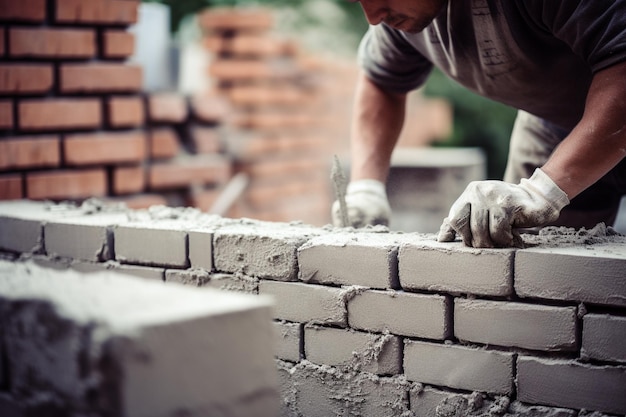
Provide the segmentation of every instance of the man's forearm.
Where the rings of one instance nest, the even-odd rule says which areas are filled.
[[[351,180],[374,179],[385,182],[388,174],[391,154],[396,144],[404,122],[406,95],[386,92],[378,87],[363,74],[360,75],[357,85],[352,123],[351,142],[352,165],[351,170]]]
[[[580,122],[571,133],[557,148],[542,169],[571,199],[597,181],[620,162],[626,155],[626,63],[621,63],[600,71],[595,75],[588,94],[584,115]]]

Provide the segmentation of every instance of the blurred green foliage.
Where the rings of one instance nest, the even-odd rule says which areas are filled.
[[[451,136],[435,146],[478,147],[483,149],[487,157],[487,175],[489,179],[501,179],[505,168],[509,141],[516,110],[476,95],[448,78],[437,70],[434,70],[424,89],[424,95],[446,98],[452,104],[454,113],[454,124]],[[289,25],[290,29],[301,35],[305,32],[304,27],[319,27],[318,31],[328,31],[332,25],[333,34],[331,36],[332,48],[340,49],[337,43],[347,41],[349,50],[356,51],[358,41],[368,26],[359,5],[345,0],[330,0],[344,15],[342,19],[328,18],[324,11],[317,9],[324,4],[311,0],[142,0],[146,2],[155,2],[169,5],[171,13],[171,31],[176,34],[185,18],[209,7],[230,6],[264,6],[293,11]],[[339,40],[334,37],[336,30],[344,31],[347,35]],[[321,46],[329,47],[328,41]]]

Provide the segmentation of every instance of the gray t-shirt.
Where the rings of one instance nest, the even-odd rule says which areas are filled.
[[[479,94],[538,116],[569,130],[582,118],[587,93],[594,73],[612,65],[626,60],[626,0],[450,0],[444,11],[424,30],[417,34],[404,33],[382,24],[371,27],[362,40],[359,50],[360,63],[369,78],[382,87],[395,92],[407,92],[420,86],[424,83],[434,65],[462,85]]]

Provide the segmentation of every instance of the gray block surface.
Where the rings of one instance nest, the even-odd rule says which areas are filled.
[[[312,239],[298,249],[299,277],[303,282],[343,285],[357,285],[380,289],[393,288],[398,288],[397,263],[397,256],[398,244],[393,234],[371,233],[336,233],[338,234],[323,235]]]
[[[626,306],[626,244],[599,244],[597,245],[580,245],[568,247],[546,248],[534,248],[522,250],[517,253],[515,263],[515,290],[519,296],[526,297],[590,302],[618,306]]]
[[[411,381],[459,389],[499,394],[507,394],[513,391],[513,354],[459,346],[405,340],[404,355],[404,369],[406,377]]]
[[[346,292],[338,288],[292,282],[268,281],[262,279],[259,283],[259,294],[270,296],[274,301],[274,317],[278,319],[296,322],[324,324],[345,326],[347,321],[347,315],[345,297]]]
[[[520,356],[517,362],[517,385],[518,399],[523,402],[534,404],[542,404],[569,408],[593,410],[617,414],[626,414],[626,367],[606,367],[585,365],[571,361],[563,361]]]
[[[456,298],[454,302],[454,328],[455,336],[461,340],[508,347],[514,346],[528,349],[552,351],[559,350],[570,351],[576,349],[576,307],[557,307],[498,301],[475,300]]]
[[[461,242],[445,243],[431,241],[414,244],[408,243],[401,245],[398,256],[400,285],[406,290],[422,290],[497,296],[506,296],[512,294],[513,286],[513,261],[514,249],[478,249],[465,247]]]
[[[442,340],[449,336],[451,329],[449,315],[451,306],[447,297],[443,296],[415,294],[404,292],[367,290],[369,291],[358,292],[348,300],[348,321],[352,328],[375,332],[389,331],[393,334]]]
[[[613,316],[606,314],[586,314],[583,319],[582,346],[582,356],[589,358],[606,361],[612,361],[626,363],[626,317],[617,316]]]

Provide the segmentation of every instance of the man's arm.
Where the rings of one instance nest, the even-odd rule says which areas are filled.
[[[626,61],[600,71],[594,76],[586,101],[585,111],[581,120],[566,139],[557,147],[542,169],[571,199],[593,184],[619,163],[626,155]]]
[[[600,71],[594,76],[587,98],[584,115],[575,128],[555,150],[544,166],[536,170],[531,179],[522,179],[519,185],[495,181],[479,181],[471,183],[453,205],[448,216],[442,224],[438,239],[442,241],[451,241],[459,233],[467,246],[486,247],[520,246],[521,241],[515,228],[527,228],[545,225],[557,219],[561,210],[571,199],[593,184],[618,164],[626,155],[626,63],[621,63]]]
[[[391,154],[397,142],[404,122],[406,101],[406,94],[401,94],[386,92],[376,85],[361,72],[357,83],[351,133],[351,181],[366,179],[372,179],[385,183],[389,172]]]
[[[389,225],[391,212],[386,192],[385,184],[389,171],[391,155],[396,144],[404,122],[406,95],[386,92],[369,79],[361,72],[358,80],[353,113],[351,135],[351,181],[347,187],[346,200],[349,224],[354,227],[363,227],[369,225]],[[339,202],[335,201],[331,210],[333,222],[336,226],[343,225]]]

